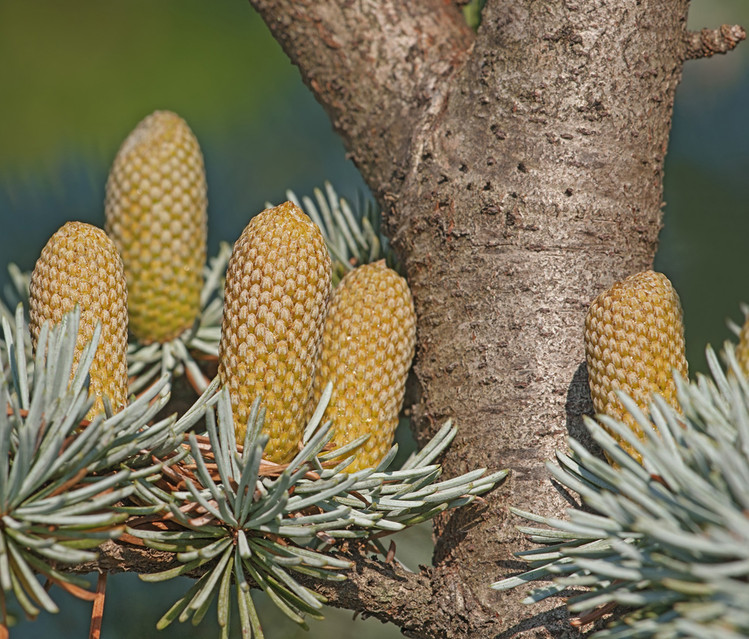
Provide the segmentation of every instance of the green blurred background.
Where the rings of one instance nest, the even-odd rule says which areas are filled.
[[[29,271],[46,240],[65,220],[76,219],[102,225],[105,175],[120,143],[141,118],[156,109],[173,109],[187,120],[202,144],[208,174],[211,253],[221,240],[233,241],[248,221],[268,201],[281,201],[287,188],[306,195],[328,178],[344,196],[355,198],[366,190],[325,116],[249,4],[243,0],[129,0],[125,2],[31,0],[0,0],[0,265],[0,285],[8,281],[3,266],[12,261]],[[734,54],[688,63],[678,94],[666,171],[666,216],[656,266],[672,279],[683,300],[691,372],[705,370],[704,347],[708,342],[718,346],[730,335],[724,320],[741,321],[740,302],[749,302],[749,204],[749,44],[745,43]],[[158,634],[154,623],[189,583],[141,584],[133,574],[110,577],[103,635],[108,639],[182,636],[186,631],[196,638],[217,636],[212,615],[196,629],[175,625]],[[399,635],[396,630],[374,620],[351,622],[351,612],[329,610],[326,622],[311,622],[312,633],[303,633],[266,604],[260,614],[269,637],[356,635],[361,639]],[[63,612],[14,628],[13,637],[86,637],[89,606],[56,592]],[[689,27],[716,26],[724,22],[749,24],[749,4],[744,0],[693,0]],[[430,561],[431,541],[426,527],[398,539],[399,555],[413,568]]]

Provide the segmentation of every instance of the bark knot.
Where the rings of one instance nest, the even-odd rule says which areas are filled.
[[[718,53],[724,54],[733,49],[746,38],[746,31],[741,25],[729,25],[725,24],[716,29],[703,29],[699,31],[691,31],[686,34],[686,46],[685,59],[696,59],[710,57]]]

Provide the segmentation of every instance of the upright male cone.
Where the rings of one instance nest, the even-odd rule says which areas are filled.
[[[107,395],[115,412],[127,404],[128,382],[126,357],[128,328],[127,301],[127,289],[122,262],[112,241],[101,229],[81,222],[68,222],[53,235],[44,247],[32,273],[30,287],[30,327],[33,346],[36,347],[41,327],[46,320],[56,324],[78,304],[81,314],[73,371],[77,368],[83,347],[91,340],[97,323],[102,322],[101,335],[90,370],[90,392],[97,400],[88,415],[89,420],[103,409],[102,396]]]
[[[334,444],[341,446],[363,435],[370,436],[359,450],[354,461],[348,468],[349,472],[376,466],[386,454],[392,445],[405,392],[405,385],[415,348],[416,319],[411,294],[406,281],[382,261],[358,267],[346,275],[335,290],[325,324],[320,368],[315,378],[312,404],[316,404],[328,382],[333,382],[333,393],[323,419],[332,419],[335,430]]]
[[[640,438],[644,436],[641,429],[616,396],[616,390],[625,391],[647,415],[652,393],[660,394],[673,406],[678,409],[675,384],[672,374],[674,370],[684,377],[688,376],[681,305],[678,295],[665,275],[651,271],[643,271],[615,284],[592,303],[585,320],[585,349],[590,388],[595,409],[599,413],[608,415],[628,425]],[[628,445],[620,441],[623,447],[641,462],[640,456]]]
[[[123,259],[129,290],[130,331],[142,343],[169,341],[191,327],[200,313],[200,297],[206,253],[207,219],[206,181],[202,154],[197,140],[183,119],[171,112],[157,111],[143,119],[126,139],[117,153],[107,181],[105,208],[106,220],[105,229],[115,243]]]
[[[218,370],[221,382],[229,389],[234,415],[238,442],[243,441],[252,403],[260,395],[266,412],[263,430],[270,438],[265,453],[267,459],[279,463],[287,461],[297,452],[305,424],[305,411],[311,390],[331,287],[331,261],[320,230],[295,204],[287,202],[262,212],[251,220],[236,243],[228,266]]]

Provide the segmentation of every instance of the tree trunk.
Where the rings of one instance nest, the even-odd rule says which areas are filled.
[[[443,463],[449,475],[480,466],[513,469],[509,481],[479,504],[453,513],[437,523],[435,566],[429,577],[432,596],[408,619],[404,614],[394,620],[414,636],[512,636],[523,630],[560,636],[573,632],[562,609],[547,615],[519,604],[524,592],[495,593],[487,585],[519,567],[512,554],[525,546],[507,506],[513,505],[549,515],[560,515],[566,505],[551,483],[543,464],[564,446],[569,431],[581,431],[580,414],[590,407],[583,362],[582,328],[585,311],[594,297],[617,279],[652,266],[661,220],[663,163],[667,145],[675,91],[687,51],[687,0],[595,1],[488,0],[477,36],[467,31],[456,5],[442,0],[358,2],[326,0],[251,0],[327,111],[360,170],[386,211],[386,227],[405,266],[418,313],[417,379],[421,398],[413,410],[416,438],[425,438],[450,417],[460,430]],[[392,618],[386,610],[369,612]]]

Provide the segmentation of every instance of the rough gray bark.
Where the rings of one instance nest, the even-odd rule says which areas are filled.
[[[419,317],[416,371],[419,400],[413,409],[416,438],[426,438],[449,417],[461,428],[443,463],[449,476],[480,466],[513,469],[510,479],[481,503],[454,512],[437,523],[435,567],[414,575],[369,558],[353,545],[348,552],[357,566],[343,586],[308,583],[327,595],[332,603],[397,623],[409,636],[425,637],[575,636],[560,600],[551,612],[519,605],[523,592],[497,593],[487,586],[520,566],[512,554],[525,546],[507,509],[511,504],[548,515],[561,514],[566,504],[550,482],[543,463],[564,445],[569,432],[581,433],[580,415],[590,408],[581,346],[583,318],[590,301],[613,281],[652,265],[661,221],[663,162],[667,146],[674,95],[685,59],[728,50],[744,37],[740,29],[689,35],[685,29],[688,0],[557,0],[488,0],[478,35],[468,30],[454,0],[251,0],[323,106],[385,211],[387,228],[405,265]],[[110,543],[104,546],[98,569],[150,572],[167,568],[156,552]]]
[[[435,568],[428,576],[433,598],[412,621],[396,620],[408,632],[421,636],[509,636],[528,627],[563,636],[570,628],[563,614],[531,617],[540,611],[518,605],[522,593],[496,594],[486,585],[516,567],[512,553],[524,546],[506,509],[510,504],[558,515],[565,505],[549,481],[543,465],[579,425],[580,412],[587,407],[585,375],[576,373],[583,359],[582,326],[588,303],[614,280],[652,265],[661,221],[663,160],[666,152],[675,90],[693,38],[686,32],[687,0],[580,1],[488,0],[477,36],[467,32],[455,3],[441,1],[251,0],[327,112],[370,187],[387,210],[387,228],[405,265],[419,316],[416,373],[421,393],[414,409],[416,436],[427,436],[447,418],[454,418],[461,429],[444,462],[451,475],[479,466],[512,468],[512,478],[481,505],[457,511],[438,524]],[[374,613],[388,619],[388,606]]]

